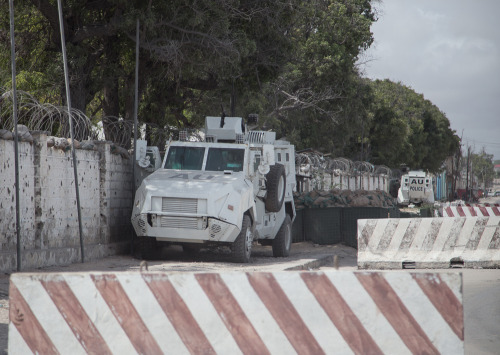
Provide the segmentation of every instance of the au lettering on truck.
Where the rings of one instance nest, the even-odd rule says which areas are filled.
[[[214,176],[212,175],[205,175],[200,174],[193,176],[193,180],[210,180],[214,178]],[[169,179],[180,179],[189,180],[189,176],[188,174],[184,174],[180,173],[182,174],[177,174],[173,176],[169,177]]]
[[[424,190],[424,186],[414,186],[417,185],[424,185],[424,179],[415,179],[415,178],[411,180],[409,189],[411,190],[409,191],[416,191],[423,192]]]

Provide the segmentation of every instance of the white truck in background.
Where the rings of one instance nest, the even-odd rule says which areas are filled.
[[[398,192],[397,201],[399,205],[407,206],[410,204],[434,203],[434,193],[433,189],[432,178],[423,171],[419,170],[415,170],[413,171],[409,171],[401,177],[401,183]]]
[[[213,245],[230,247],[233,261],[245,263],[250,261],[252,244],[255,240],[264,245],[272,245],[274,257],[285,257],[289,255],[292,241],[292,222],[295,217],[293,193],[296,186],[294,145],[282,140],[276,140],[275,132],[261,131],[247,131],[241,117],[206,117],[205,139],[202,143],[184,140],[168,142],[162,166],[143,180],[135,195],[132,217],[132,223],[140,242],[141,257],[147,259],[157,257],[158,243],[170,243],[181,244],[188,253],[205,246]]]

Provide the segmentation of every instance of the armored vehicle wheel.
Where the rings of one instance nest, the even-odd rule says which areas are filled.
[[[155,238],[145,236],[141,236],[140,239],[140,250],[141,258],[145,260],[149,260],[157,258],[159,253],[158,244]]]
[[[281,164],[276,164],[270,167],[270,172],[266,175],[266,185],[267,193],[265,201],[265,207],[267,211],[272,212],[276,212],[280,211],[284,201],[286,185],[286,176],[285,167]]]
[[[242,228],[239,234],[236,239],[231,246],[231,250],[232,258],[234,262],[243,263],[248,263],[250,260],[251,250],[253,239],[251,228],[251,221],[249,215],[243,215]]]
[[[286,215],[285,219],[273,242],[272,247],[274,257],[285,257],[289,256],[292,242],[292,222],[290,216]]]

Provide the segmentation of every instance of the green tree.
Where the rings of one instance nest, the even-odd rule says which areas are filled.
[[[203,107],[202,101],[206,92],[224,89],[236,98],[236,90],[243,88],[248,91],[258,88],[260,83],[276,76],[289,48],[289,38],[285,35],[295,12],[294,2],[290,1],[178,0],[148,2],[112,0],[97,1],[64,2],[64,24],[71,82],[72,106],[90,115],[132,118],[134,77],[136,19],[141,20],[140,61],[140,119],[165,125],[192,126],[197,124],[195,112],[198,106]],[[39,80],[25,80],[31,92],[44,91],[46,87],[54,88],[60,102],[64,101],[64,87],[60,54],[61,47],[56,2],[49,0],[16,1],[16,44],[23,56],[17,63],[19,73],[27,72]],[[9,68],[9,33],[4,30],[0,32],[0,42],[3,47],[2,68]],[[8,6],[2,1],[1,28],[9,29]],[[2,86],[7,83],[9,69],[2,72]]]
[[[326,152],[342,152],[342,144],[336,144],[337,139],[336,131],[341,123],[350,122],[346,117],[351,112],[360,112],[355,105],[358,88],[363,86],[355,64],[360,54],[369,47],[373,40],[370,26],[376,20],[370,1],[358,0],[334,0],[326,1],[314,0],[312,1],[301,1],[296,20],[290,30],[294,48],[278,79],[271,82],[265,88],[269,109],[266,114],[269,124],[280,133],[293,141],[299,149],[309,147],[318,148]]]
[[[113,139],[108,123],[119,118],[132,119],[134,110],[135,50],[136,20],[140,19],[139,121],[155,123],[161,127],[201,127],[205,115],[218,113],[222,103],[227,114],[246,116],[250,113],[261,113],[262,128],[273,128],[293,142],[300,149],[310,147],[339,156],[393,166],[405,163],[412,167],[437,171],[446,157],[458,149],[458,140],[445,115],[422,95],[399,83],[362,79],[356,65],[359,57],[373,42],[370,26],[377,19],[371,0],[159,0],[153,2],[104,0],[100,1],[65,1],[63,13],[71,83],[72,106],[83,111],[96,120],[103,119],[106,138]],[[52,0],[21,0],[15,2],[18,82],[21,89],[31,92],[39,101],[63,105],[65,100],[57,4]],[[7,87],[10,82],[10,49],[8,5],[2,1],[0,8],[0,84]]]
[[[494,170],[493,155],[487,154],[484,148],[477,154],[471,154],[470,160],[471,164],[471,168],[473,175],[479,177],[478,186],[483,187],[489,186],[492,182],[495,176]]]
[[[410,88],[400,83],[395,83],[389,80],[376,80],[371,83],[373,93],[372,110],[373,118],[369,121],[370,129],[369,145],[371,154],[371,161],[376,164],[382,164],[390,166],[397,166],[405,164],[415,169],[422,169],[437,173],[440,170],[445,159],[453,154],[459,148],[459,138],[450,127],[450,123],[445,114],[422,95],[417,93]]]

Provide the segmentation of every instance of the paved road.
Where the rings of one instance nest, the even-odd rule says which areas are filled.
[[[464,280],[464,288],[463,292],[464,304],[465,330],[465,346],[466,354],[476,355],[487,354],[500,354],[500,270],[463,270]]]
[[[357,270],[356,249],[340,245],[328,246],[315,246],[310,243],[294,243],[292,257],[285,259],[277,259],[272,257],[272,252],[269,247],[256,247],[252,263],[244,265],[230,263],[224,260],[224,255],[213,253],[205,253],[194,259],[183,254],[181,250],[173,248],[164,251],[165,261],[155,261],[149,263],[149,270],[174,272],[211,271],[277,271],[289,269],[313,269],[318,267],[322,270],[333,270],[333,254],[338,256],[340,270]],[[465,324],[465,346],[466,354],[476,355],[487,354],[500,354],[500,270],[486,270],[454,269],[452,270],[425,270],[436,272],[463,272],[464,287],[463,292],[463,297]],[[75,264],[65,267],[53,267],[35,271],[37,272],[106,271],[139,270],[139,261],[128,256],[115,256],[83,264]],[[7,354],[8,306],[8,275],[0,275],[0,354]]]

